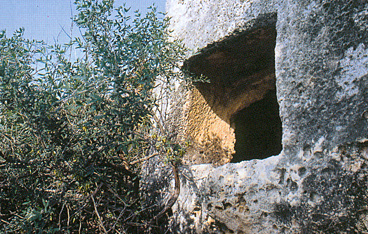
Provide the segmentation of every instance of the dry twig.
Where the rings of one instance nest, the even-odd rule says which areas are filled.
[[[99,214],[97,209],[95,201],[93,196],[92,194],[91,198],[93,202],[94,206],[94,209],[97,216],[99,220],[101,228],[103,229],[104,233],[107,233],[107,231],[104,226],[103,223],[102,219]]]
[[[153,154],[140,159],[134,161],[130,163],[130,165],[134,165],[134,164],[142,162],[147,160],[153,157],[158,155],[158,153],[155,153]]]

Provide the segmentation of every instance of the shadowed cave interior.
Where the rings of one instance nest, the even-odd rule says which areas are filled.
[[[235,125],[235,136],[236,140],[235,147],[235,153],[231,162],[237,162],[254,159],[263,159],[280,153],[282,149],[281,139],[282,137],[282,131],[281,120],[279,114],[279,107],[276,96],[275,90],[270,90],[264,97],[262,100],[253,103],[248,107],[241,110],[232,117],[232,125]]]
[[[209,45],[184,63],[184,70],[195,77],[203,75],[209,79],[210,83],[198,83],[194,84],[214,113],[233,128],[235,132],[235,150],[231,162],[237,162],[255,159],[263,159],[280,153],[282,149],[282,127],[276,93],[275,62],[276,28],[276,14],[268,14],[256,19],[248,24],[249,27],[236,32],[222,40]]]

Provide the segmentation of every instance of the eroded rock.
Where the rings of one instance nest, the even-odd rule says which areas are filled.
[[[273,1],[255,0],[204,1],[200,0],[168,0],[167,9],[172,18],[174,34],[193,50],[200,49],[198,53],[189,55],[185,66],[186,70],[196,75],[207,75],[211,83],[196,84],[196,89],[181,97],[185,100],[182,134],[192,141],[193,147],[189,149],[181,169],[181,194],[173,209],[171,224],[173,233],[364,233],[368,232],[368,78],[368,2],[363,0],[354,1],[332,0],[277,0]],[[261,100],[273,89],[277,93],[278,113],[282,126],[271,123],[269,129],[278,129],[273,138],[282,131],[282,138],[277,141],[282,148],[254,159],[245,157],[237,163],[231,163],[237,143],[242,141],[236,134],[235,116],[244,109]],[[262,133],[249,130],[245,136],[252,134]],[[253,149],[250,143],[247,148]]]

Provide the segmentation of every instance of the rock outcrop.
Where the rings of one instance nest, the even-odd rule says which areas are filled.
[[[182,134],[192,141],[193,146],[184,158],[186,163],[180,169],[181,177],[181,194],[173,208],[172,231],[178,233],[368,233],[368,0],[349,1],[337,0],[168,0],[167,7],[175,37],[180,38],[191,49],[198,52],[189,55],[184,67],[186,71],[196,76],[206,75],[211,83],[197,83],[194,90],[185,96],[185,122]],[[243,111],[251,113],[246,118]]]

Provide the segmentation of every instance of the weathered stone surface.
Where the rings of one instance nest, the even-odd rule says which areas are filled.
[[[342,1],[289,1],[281,2],[278,10],[277,43],[275,52],[276,56],[276,68],[277,84],[281,115],[283,124],[283,143],[285,149],[296,149],[315,143],[322,137],[326,139],[326,148],[349,142],[364,141],[367,137],[368,124],[362,113],[367,110],[368,61],[367,54],[368,54],[367,1],[358,1],[348,2]]]
[[[263,14],[276,12],[278,2],[275,0],[270,0],[266,1],[262,0],[167,0],[166,10],[168,11],[168,16],[172,18],[171,22],[175,31],[174,34],[177,38],[181,38],[188,48],[195,50],[202,48],[215,41],[217,41],[229,35],[236,30],[240,28],[249,21],[256,18],[260,15]]]
[[[226,160],[216,159],[212,160],[209,152],[205,159],[200,158],[201,153],[194,147],[188,152],[186,164],[181,169],[181,194],[173,209],[172,232],[181,233],[368,233],[368,38],[368,2],[364,0],[351,1],[335,0],[280,0],[270,1],[218,0],[214,1],[198,0],[169,0],[166,6],[173,21],[174,36],[182,39],[192,50],[204,49],[193,55],[188,55],[187,70],[197,74],[207,74],[212,83],[199,85],[197,89],[188,95],[185,110],[187,122],[183,128],[184,135],[204,135],[201,131],[209,125],[200,125],[210,119],[219,119],[213,122],[212,132],[220,138],[219,149],[229,148],[229,152],[221,154]],[[260,160],[247,160],[237,163],[230,163],[234,145],[234,127],[231,122],[238,111],[264,98],[265,93],[259,91],[276,89],[282,126],[282,153]],[[235,72],[246,68],[251,70],[251,58],[255,58],[260,54],[249,55],[253,50],[246,48],[239,49],[244,55],[236,62],[230,62],[236,52],[226,53],[240,40],[245,40],[240,45],[246,45],[252,33],[260,28],[254,22],[264,18],[265,27],[273,27],[277,35],[274,42],[265,40],[251,45],[274,49],[274,70],[264,73],[265,69],[256,69],[252,72],[236,77]],[[222,97],[225,92],[219,88],[237,90],[235,82],[249,81],[250,90],[240,88],[233,96]],[[259,81],[274,81],[274,88],[260,85],[255,84]],[[276,25],[269,22],[266,16],[277,15]],[[208,64],[217,64],[215,68],[207,68]],[[199,164],[207,161],[214,164]],[[253,73],[261,74],[254,78]],[[213,150],[214,154],[221,150]],[[244,67],[238,68],[243,63]]]
[[[368,209],[367,184],[368,179],[366,162],[368,158],[367,144],[345,145],[333,151],[324,154],[322,159],[319,150],[315,151],[300,152],[295,163],[283,162],[284,154],[261,160],[244,161],[236,164],[228,164],[215,168],[208,164],[191,166],[189,175],[187,170],[183,170],[183,187],[181,196],[174,210],[178,213],[179,233],[217,233],[224,233],[232,231],[236,233],[336,233],[344,232],[351,233],[364,233],[368,228],[367,213]],[[186,179],[190,176],[191,180]]]

